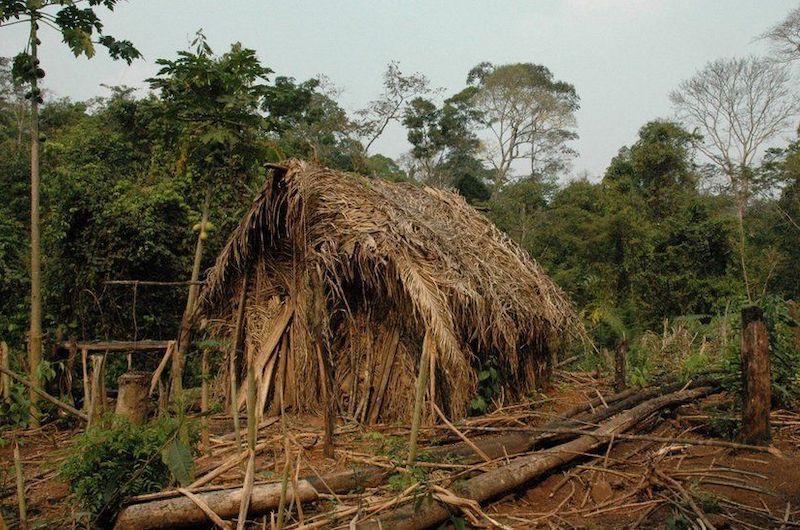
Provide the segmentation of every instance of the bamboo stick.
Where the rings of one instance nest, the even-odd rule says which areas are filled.
[[[248,283],[248,274],[246,271],[243,275],[240,297],[238,302],[235,325],[234,336],[229,362],[229,371],[231,392],[230,397],[230,407],[233,420],[234,430],[238,449],[241,450],[242,446],[239,419],[239,405],[236,398],[237,394],[237,354],[242,338],[243,332],[246,298]]]
[[[416,387],[415,402],[412,419],[412,425],[409,444],[409,450],[407,462],[408,465],[413,465],[416,459],[417,453],[417,443],[425,394],[427,384],[429,364],[429,358],[432,341],[430,337],[430,332],[426,331],[423,343],[422,352],[419,364],[419,370]]]
[[[21,530],[27,530],[28,526],[27,510],[25,494],[24,476],[22,466],[18,442],[15,439],[13,452],[16,478],[16,484],[19,515],[19,526]],[[35,387],[28,387],[32,389]]]
[[[90,382],[88,372],[88,351],[84,346],[81,350],[83,385],[83,409],[88,415],[91,397],[90,390]]]
[[[210,448],[209,419],[208,421],[209,394],[209,385],[208,381],[209,373],[209,353],[207,348],[203,348],[201,363],[201,412],[202,416],[201,425],[201,443],[204,451],[209,452]]]

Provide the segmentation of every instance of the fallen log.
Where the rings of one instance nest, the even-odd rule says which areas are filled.
[[[206,513],[195,502],[179,492],[180,496],[137,504],[129,505],[118,515],[115,530],[146,530],[188,527],[207,524],[208,520]],[[290,485],[287,489],[287,503],[292,501],[304,503],[313,502],[319,498],[319,493],[338,493],[372,487],[382,484],[393,471],[375,466],[364,466],[355,469],[331,474],[323,478],[314,477],[298,480],[296,486]],[[243,492],[242,488],[238,487],[196,494],[198,498],[223,519],[230,519],[238,515]],[[265,513],[278,507],[282,484],[280,482],[253,486],[249,510],[250,514]]]
[[[187,527],[208,524],[208,515],[192,499],[182,496],[143,504],[131,505],[120,513],[115,528],[119,530],[138,530]],[[231,490],[224,490],[195,495],[222,519],[230,519],[238,515],[243,496],[242,487]],[[268,484],[261,486],[253,487],[250,497],[250,510],[255,513],[261,513],[276,507],[281,494],[281,484]],[[299,481],[297,490],[292,489],[286,494],[296,502],[306,502],[316,499],[318,495],[316,491],[308,481]]]
[[[453,489],[457,494],[466,499],[480,503],[508,492],[574,459],[603,445],[606,437],[623,433],[659,410],[706,396],[713,391],[713,387],[702,387],[690,390],[682,390],[646,401],[602,423],[593,434],[586,434],[564,444],[537,452],[531,455],[516,458],[509,464],[479,475],[464,482]],[[407,504],[379,518],[370,519],[355,525],[360,530],[388,528],[396,530],[417,530],[431,527],[447,519],[451,513],[451,508],[428,498],[420,503]]]

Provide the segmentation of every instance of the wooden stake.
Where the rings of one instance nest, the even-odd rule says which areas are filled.
[[[3,341],[4,342],[0,342],[0,367],[4,368],[5,370],[10,371],[10,352],[7,343]],[[0,379],[0,386],[2,386],[2,391],[3,399],[7,402],[11,400],[11,381],[9,376],[3,373]]]
[[[90,424],[93,424],[102,414],[105,407],[105,395],[103,389],[104,356],[98,355],[91,355],[92,364],[91,393],[90,405],[88,415]]]
[[[286,435],[286,421],[282,409],[282,426],[284,434],[284,438],[285,462],[282,477],[280,495],[277,518],[277,529],[282,530],[284,522],[285,514],[290,467],[290,457],[288,437]],[[297,502],[301,502],[299,498]]]
[[[234,334],[229,363],[229,371],[231,392],[230,395],[230,409],[232,416],[237,446],[237,450],[241,450],[242,446],[239,419],[239,408],[237,398],[237,355],[243,335],[244,320],[247,290],[248,284],[248,273],[244,272],[242,279],[242,286],[237,308]]]
[[[15,439],[13,452],[16,476],[16,481],[18,504],[20,529],[27,530],[28,526],[27,512],[25,492],[24,478],[18,443]]]
[[[322,338],[318,337],[316,348],[320,365],[320,375],[322,382],[323,389],[324,411],[323,415],[324,427],[324,436],[323,453],[326,458],[334,458],[334,436],[337,405],[334,390],[335,383],[333,373],[333,369],[327,355],[325,353],[321,344]]]
[[[626,388],[626,361],[628,350],[629,349],[627,339],[623,338],[619,344],[615,351],[615,391],[620,392]]]
[[[416,388],[415,402],[412,420],[412,425],[409,444],[408,465],[414,465],[417,454],[417,443],[426,388],[428,376],[430,351],[432,344],[432,340],[430,337],[430,332],[426,331],[423,343]]]
[[[771,407],[771,383],[768,335],[762,309],[756,306],[750,306],[743,309],[741,314],[742,328],[741,354],[742,390],[742,438],[745,443],[756,445],[768,445],[771,438],[769,419]]]
[[[201,425],[201,444],[205,452],[210,452],[210,441],[208,412],[209,402],[209,386],[208,382],[209,372],[209,353],[207,348],[203,348],[201,363],[201,412],[202,416]]]
[[[81,349],[83,384],[83,410],[88,414],[90,406],[91,395],[90,392],[90,382],[88,372],[88,351],[85,347]]]

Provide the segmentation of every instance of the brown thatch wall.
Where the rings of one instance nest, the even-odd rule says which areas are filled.
[[[435,347],[435,368],[428,393],[453,417],[463,416],[477,386],[477,369],[496,358],[507,398],[522,396],[547,380],[553,342],[582,333],[571,303],[534,260],[456,194],[440,190],[393,183],[337,172],[294,159],[274,168],[264,188],[218,258],[202,294],[200,309],[222,335],[231,335],[244,271],[248,270],[245,345],[254,354],[261,410],[278,411],[281,396],[286,407],[301,411],[317,411],[320,405],[322,355],[334,368],[340,412],[368,422],[407,419],[412,406],[415,375],[424,336],[428,333]]]

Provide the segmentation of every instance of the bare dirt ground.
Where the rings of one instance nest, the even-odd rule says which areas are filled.
[[[580,455],[574,462],[483,507],[447,522],[443,527],[480,527],[533,528],[800,528],[800,415],[792,411],[773,411],[773,452],[755,452],[674,442],[615,440],[594,454]],[[362,519],[386,509],[394,497],[410,500],[424,492],[413,484],[420,480],[424,486],[450,488],[456,479],[504,464],[505,458],[478,465],[455,462],[422,462],[412,470],[403,466],[408,427],[382,425],[365,427],[343,421],[337,432],[337,459],[325,459],[322,455],[322,425],[317,417],[288,415],[285,428],[276,420],[263,422],[258,437],[264,448],[257,456],[256,484],[279,481],[288,458],[292,476],[321,475],[365,463],[385,466],[393,471],[387,486],[344,495],[322,495],[322,501],[291,512],[286,528],[298,528],[307,525],[318,528],[347,528],[354,518]],[[76,431],[53,424],[34,430],[2,433],[3,440],[20,439],[29,516],[34,528],[77,528],[81,510],[70,496],[68,485],[58,480],[55,469]],[[589,399],[613,393],[605,381],[590,374],[560,372],[552,391],[532,397],[529,403],[504,406],[492,413],[457,423],[458,429],[474,440],[487,428],[536,426]],[[635,433],[679,439],[711,439],[726,435],[737,422],[728,410],[731,397],[719,393],[651,419]],[[196,459],[196,475],[202,477],[239,452],[230,433],[230,418],[214,418],[211,448]],[[0,508],[10,528],[17,528],[12,446],[8,443],[0,449]],[[452,431],[439,426],[425,429],[422,442],[425,447],[459,441]],[[242,486],[244,466],[237,465],[204,487]],[[274,515],[253,519],[254,528],[268,528],[275,523]]]

